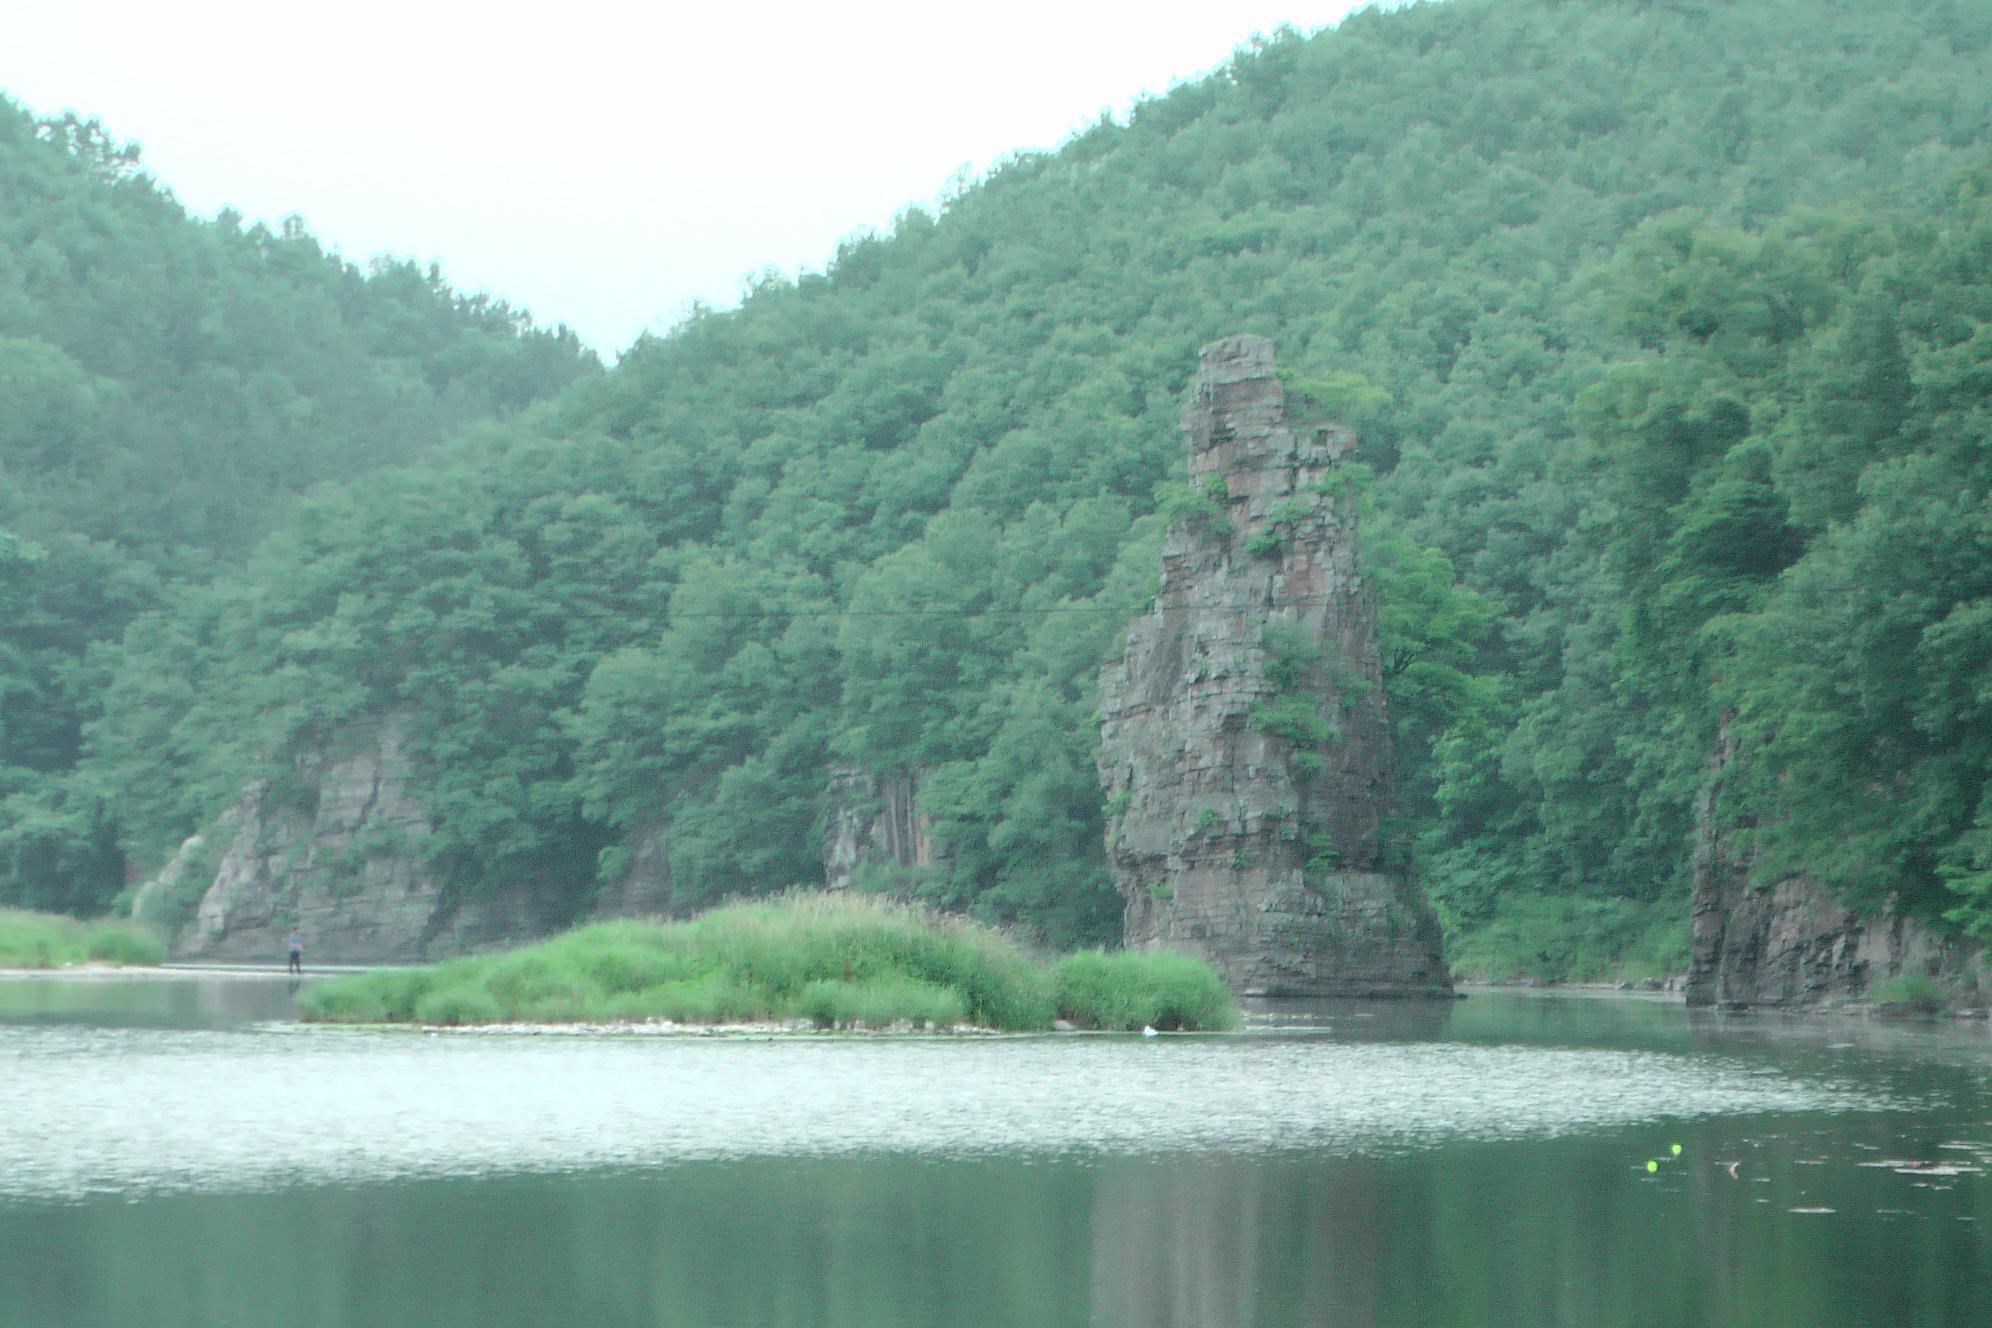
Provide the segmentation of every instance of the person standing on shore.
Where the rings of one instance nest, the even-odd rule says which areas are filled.
[[[293,975],[302,975],[303,938],[300,930],[294,927],[288,938],[288,971]]]

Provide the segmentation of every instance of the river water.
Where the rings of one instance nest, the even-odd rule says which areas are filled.
[[[179,977],[0,980],[0,1325],[72,1327],[710,1325],[1419,1325],[1992,1325],[1992,1035],[1983,1023],[1913,1026],[1825,1018],[1703,1017],[1658,1000],[1484,992],[1460,1003],[1319,1006],[1233,1036],[919,1039],[450,1036],[298,1028],[284,980]]]

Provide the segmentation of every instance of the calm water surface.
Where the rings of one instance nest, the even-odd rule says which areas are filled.
[[[0,1324],[95,1325],[686,1325],[1971,1325],[1992,1324],[1992,1041],[1984,1025],[1917,1027],[1817,1019],[1703,1018],[1657,1001],[1495,993],[1448,1005],[1328,1005],[1241,1036],[1202,1038],[696,1039],[452,1036],[297,1029],[281,978],[0,980]]]

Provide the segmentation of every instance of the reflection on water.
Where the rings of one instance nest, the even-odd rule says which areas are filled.
[[[296,986],[267,975],[233,975],[197,978],[130,975],[115,972],[79,977],[0,977],[0,1025],[36,1024],[173,1029],[204,1028],[238,1028],[254,1022],[294,1017]]]
[[[1372,1325],[1984,1325],[1992,1308],[1992,1181],[1992,1094],[1983,1031],[1692,1019],[1670,1004],[1499,996],[1429,1007],[1338,1007],[1322,1029],[1208,1039],[623,1041],[21,1025],[0,1030],[0,1322],[31,1325],[627,1325]],[[1863,1163],[1954,1158],[1943,1172]]]

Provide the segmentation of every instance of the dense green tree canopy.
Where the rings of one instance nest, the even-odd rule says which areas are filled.
[[[166,603],[176,582],[204,580],[236,560],[279,521],[289,495],[413,458],[464,423],[510,413],[593,370],[593,360],[569,333],[537,331],[520,311],[450,290],[435,271],[382,261],[365,273],[325,252],[296,221],[275,232],[226,214],[211,224],[193,220],[143,171],[136,152],[75,117],[41,121],[0,98],[0,900],[70,908],[99,907],[123,870],[112,806],[90,777],[75,775],[84,723],[98,711],[109,674],[106,653],[137,615]]]
[[[659,836],[684,904],[812,877],[831,768],[920,769],[947,857],[909,887],[1068,943],[1113,935],[1093,755],[1097,668],[1152,583],[1167,499],[1182,470],[1178,407],[1199,344],[1239,330],[1274,336],[1284,361],[1361,428],[1372,481],[1367,526],[1421,871],[1455,925],[1471,926],[1525,895],[1667,900],[1684,879],[1688,806],[1719,704],[1738,706],[1774,756],[1838,712],[1840,629],[1775,630],[1835,584],[1818,560],[1896,553],[1894,523],[1957,476],[1918,457],[1972,454],[1984,316],[1951,307],[1984,257],[1942,221],[1985,153],[1992,14],[1967,0],[1742,0],[1735,4],[1455,0],[1351,18],[1336,32],[1260,42],[1216,74],[1077,135],[1061,152],[1015,158],[945,206],[844,246],[826,272],[762,283],[736,312],[702,314],[634,349],[612,373],[402,468],[306,500],[238,574],[176,595],[129,633],[83,771],[119,796],[103,813],[134,860],[153,865],[259,767],[360,710],[410,709],[441,830],[430,849],[464,890],[527,876],[580,895],[622,868],[634,836]],[[1947,607],[1968,590],[1964,546],[1946,546],[1957,577],[1894,628],[1847,625],[1874,660],[1911,648],[1928,675],[1894,680],[1889,723],[1955,775],[1981,698],[1943,670],[1979,646],[1977,619]],[[1985,892],[1992,833],[1956,778],[1930,809],[1891,819],[1904,867]],[[1817,683],[1773,714],[1734,659],[1743,650]],[[84,367],[45,373],[52,410],[102,410]],[[1930,543],[1964,527],[1924,510]]]

